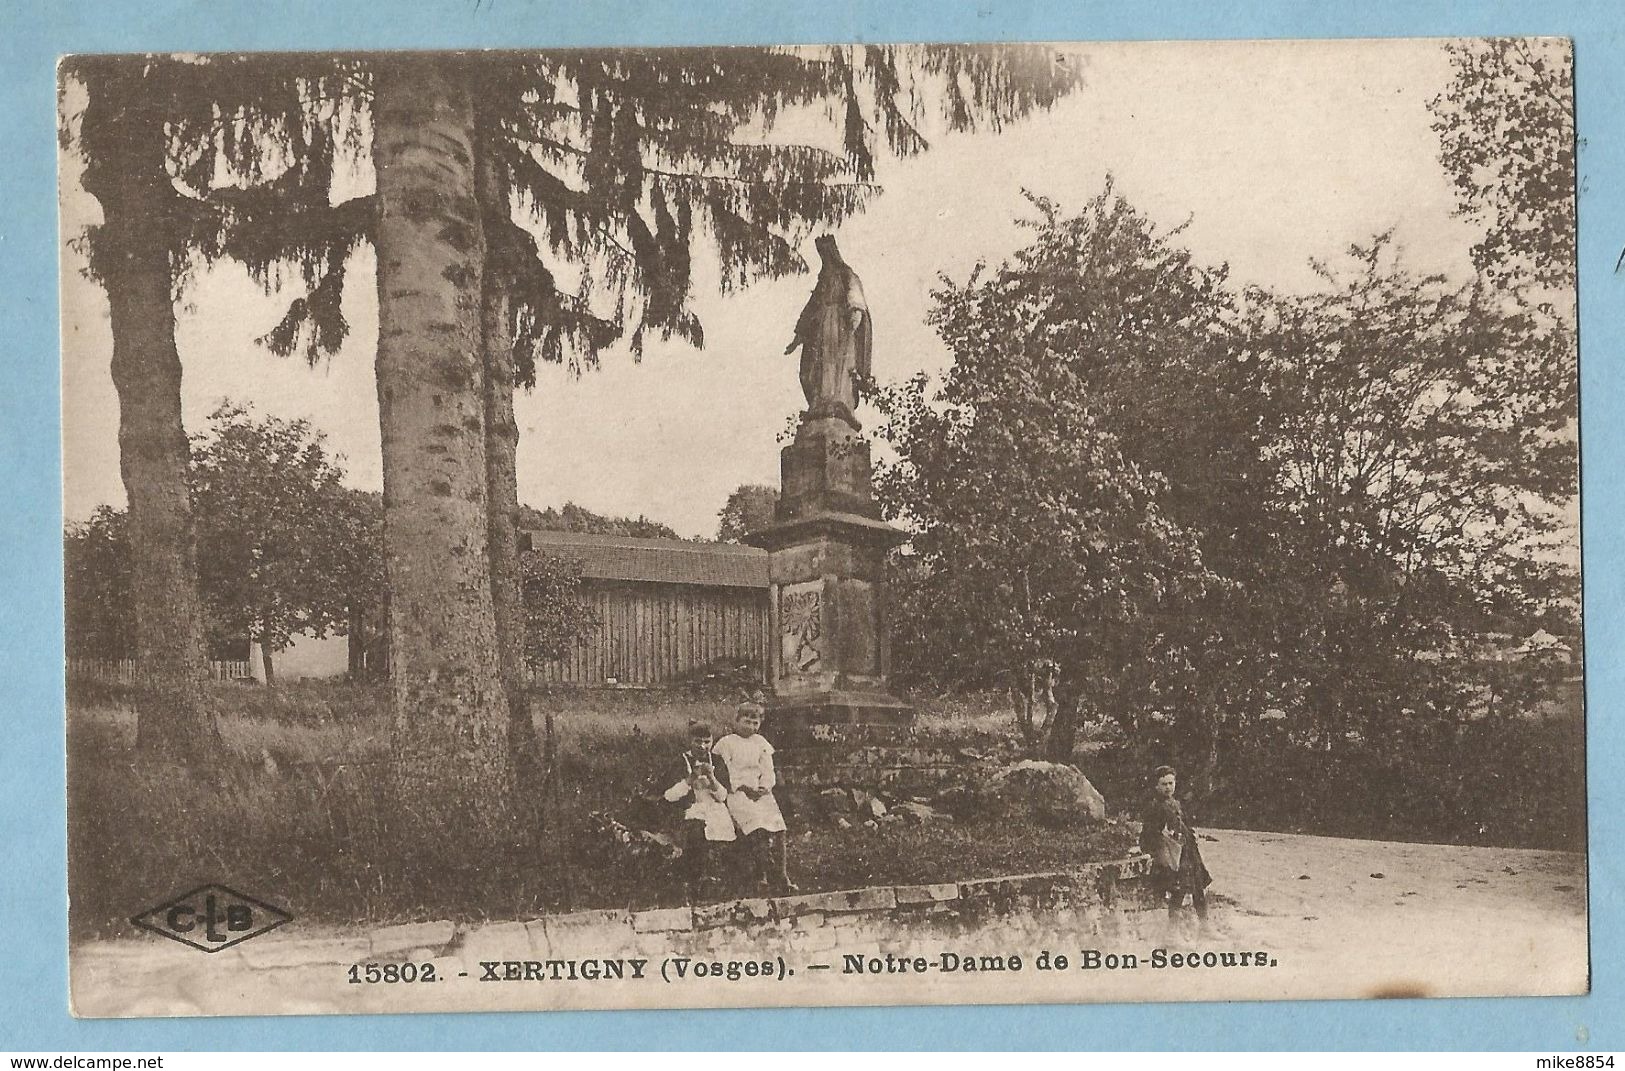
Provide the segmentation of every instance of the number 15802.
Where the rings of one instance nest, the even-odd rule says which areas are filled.
[[[388,984],[438,981],[433,963],[408,963],[378,963],[352,964],[348,970],[348,981],[352,984]]]

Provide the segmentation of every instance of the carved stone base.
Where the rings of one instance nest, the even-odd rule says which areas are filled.
[[[906,735],[915,713],[889,690],[890,651],[885,559],[888,552],[908,537],[882,520],[872,492],[869,445],[846,420],[804,413],[794,441],[782,451],[782,491],[774,525],[751,534],[748,541],[769,551],[771,636],[770,663],[771,694],[765,701],[764,733],[782,751],[788,783],[827,784],[830,777],[852,778],[855,765],[833,760],[821,743],[852,733]]]
[[[836,691],[832,690],[802,694],[774,695],[765,700],[764,734],[771,725],[776,738],[802,739],[813,725],[890,725],[907,726],[913,722],[914,708],[907,703],[887,693],[878,691]]]
[[[776,519],[782,523],[824,514],[850,514],[877,520],[881,514],[872,493],[870,444],[844,418],[803,415],[793,442],[781,451],[781,495]]]

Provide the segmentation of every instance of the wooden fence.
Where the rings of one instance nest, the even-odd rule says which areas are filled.
[[[119,683],[135,683],[145,678],[136,659],[99,659],[70,657],[67,661],[67,674],[69,679],[80,680],[95,680]],[[251,679],[252,673],[249,661],[209,661],[209,675],[211,680],[219,681]]]
[[[731,663],[748,664],[755,672],[764,672],[769,626],[766,592],[760,589],[707,587],[658,583],[587,581],[582,590],[598,620],[598,627],[564,658],[540,667],[531,677],[536,683],[599,687],[608,685],[657,686],[695,677],[708,669]]]

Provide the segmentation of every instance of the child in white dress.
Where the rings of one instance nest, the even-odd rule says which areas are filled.
[[[716,856],[720,844],[736,841],[734,822],[726,802],[729,791],[729,773],[725,761],[712,753],[712,734],[709,727],[697,721],[690,721],[688,727],[688,746],[673,772],[677,778],[663,794],[665,800],[682,807],[683,846],[691,900],[713,898],[721,885],[716,872]]]
[[[783,894],[793,890],[788,876],[786,825],[773,791],[776,785],[772,745],[759,733],[764,711],[758,703],[744,703],[737,710],[734,731],[717,741],[712,751],[726,764],[732,788],[727,796],[728,811],[746,843],[753,882],[759,888]]]

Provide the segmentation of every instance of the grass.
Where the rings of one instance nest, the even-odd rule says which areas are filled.
[[[224,682],[211,687],[226,754],[207,772],[133,764],[135,722],[126,687],[75,682],[69,692],[69,823],[71,926],[76,937],[124,931],[129,917],[190,886],[216,881],[270,900],[298,916],[346,924],[438,918],[518,918],[561,908],[666,906],[681,902],[682,885],[668,863],[614,849],[593,835],[592,814],[606,812],[636,826],[649,826],[636,803],[640,790],[680,749],[691,717],[724,728],[735,703],[727,691],[541,691],[533,696],[533,712],[552,711],[560,743],[565,840],[537,849],[425,856],[410,832],[395,828],[387,781],[387,694],[383,687],[295,681],[270,689]],[[1190,805],[1195,824],[1387,839],[1585,850],[1584,722],[1575,717],[1466,725],[1447,740],[1353,749],[1335,762],[1283,739],[1257,739],[1229,752],[1224,790]],[[1119,820],[1090,830],[1056,830],[998,821],[840,829],[788,809],[792,876],[807,892],[885,883],[922,883],[1064,868],[1128,852],[1133,823]],[[921,701],[917,732],[927,742],[1009,760],[1020,755],[1012,712],[987,696]],[[1115,808],[1131,810],[1140,803],[1149,756],[1112,739],[1084,739],[1076,761]]]
[[[515,918],[559,908],[667,906],[683,902],[683,885],[668,862],[615,850],[591,835],[591,814],[604,811],[636,825],[638,790],[680,750],[691,717],[723,727],[732,716],[733,698],[702,692],[537,692],[532,710],[552,709],[559,740],[565,794],[562,825],[576,835],[549,858],[536,851],[496,851],[480,858],[429,858],[401,849],[402,831],[392,827],[386,771],[387,694],[383,687],[294,681],[271,689],[222,682],[211,690],[226,755],[205,773],[133,763],[135,720],[128,693],[116,686],[75,683],[69,698],[71,927],[76,938],[122,932],[129,917],[190,885],[216,881],[269,900],[301,917],[336,923],[380,923],[428,918]],[[1088,830],[1058,831],[1007,823],[910,825],[901,822],[846,830],[791,812],[791,874],[805,892],[888,883],[922,883],[1064,868],[1128,852],[1131,828],[1118,822]],[[920,716],[920,734],[935,742],[997,750],[1013,745],[1011,720],[984,707],[929,706]]]

